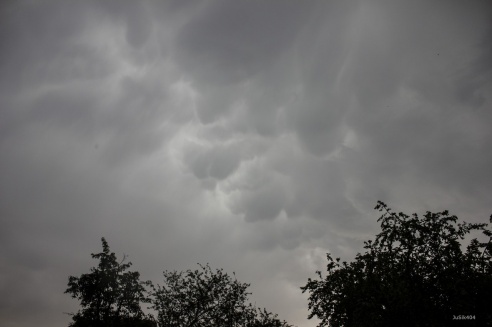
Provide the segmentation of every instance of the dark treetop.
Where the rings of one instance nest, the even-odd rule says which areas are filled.
[[[70,327],[100,327],[104,326],[115,327],[213,327],[292,327],[286,322],[278,319],[277,315],[256,307],[247,301],[249,284],[239,282],[220,269],[213,271],[208,264],[196,270],[164,272],[164,284],[155,286],[149,281],[141,282],[139,273],[127,271],[131,263],[124,263],[125,259],[118,263],[115,254],[110,252],[108,244],[103,237],[103,252],[91,256],[99,261],[99,265],[91,269],[90,273],[76,277],[70,276],[66,293],[79,300],[82,308],[72,316],[73,320]],[[152,303],[151,309],[156,313],[156,317],[150,314],[144,314],[141,308],[141,303]],[[149,293],[146,288],[152,289]]]
[[[455,324],[461,326],[492,326],[492,245],[490,241],[492,234],[486,223],[458,223],[458,218],[447,211],[434,213],[428,212],[420,218],[416,213],[411,216],[402,213],[395,213],[382,202],[378,202],[376,209],[384,213],[378,220],[381,224],[381,231],[374,240],[365,242],[363,254],[357,254],[353,262],[340,262],[340,258],[333,259],[328,253],[327,276],[323,277],[321,272],[317,272],[319,279],[309,279],[307,284],[300,289],[309,293],[309,318],[318,317],[321,321],[319,326],[447,326]],[[468,233],[482,231],[484,243],[475,238],[470,240]],[[468,242],[466,249],[461,245]]]
[[[150,286],[150,281],[140,281],[140,273],[126,270],[131,266],[131,262],[125,263],[125,258],[119,263],[114,252],[110,252],[107,241],[102,237],[103,252],[95,254],[91,254],[93,258],[99,260],[98,266],[91,268],[91,272],[78,277],[70,276],[67,290],[64,292],[71,294],[73,298],[78,299],[82,308],[72,316],[73,320],[70,327],[97,327],[102,326],[116,327],[131,326],[156,326],[150,316],[145,315],[141,308],[140,304],[150,302],[147,296],[146,286]]]

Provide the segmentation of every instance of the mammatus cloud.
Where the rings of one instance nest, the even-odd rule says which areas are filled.
[[[298,288],[318,269],[323,269],[328,250],[349,260],[377,230],[375,200],[383,200],[398,211],[417,212],[446,209],[470,221],[483,221],[490,215],[491,157],[491,7],[487,1],[386,1],[302,3],[279,1],[118,1],[39,2],[19,1],[0,5],[0,94],[3,102],[0,111],[0,291],[8,296],[0,300],[1,326],[67,326],[70,317],[61,313],[78,309],[64,294],[68,276],[84,273],[91,267],[90,253],[99,251],[99,239],[104,235],[115,252],[127,254],[144,278],[159,282],[162,270],[189,269],[199,262],[237,272],[238,279],[252,284],[253,300],[297,326],[315,326],[317,321],[307,321],[307,302]]]

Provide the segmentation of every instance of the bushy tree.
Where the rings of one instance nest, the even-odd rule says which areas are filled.
[[[318,326],[449,326],[455,324],[462,326],[492,326],[492,256],[491,231],[486,223],[474,223],[458,222],[458,218],[447,211],[434,213],[428,212],[420,218],[416,213],[411,216],[402,213],[395,213],[385,204],[379,201],[376,207],[383,214],[378,220],[381,225],[381,232],[371,241],[364,242],[364,254],[358,253],[352,263],[340,262],[340,258],[335,259],[328,253],[327,276],[323,277],[321,272],[317,271],[318,279],[309,279],[306,285],[301,288],[303,292],[309,292],[309,318],[316,317],[321,320]],[[481,242],[476,238],[471,239],[471,232],[482,232],[487,242]]]
[[[82,307],[78,312],[72,315],[73,321],[69,326],[76,327],[121,327],[140,326],[150,327],[156,325],[152,318],[144,314],[141,308],[141,303],[149,303],[146,288],[151,282],[140,281],[140,274],[135,271],[127,271],[132,262],[125,263],[125,258],[118,263],[115,253],[111,252],[108,243],[102,238],[103,252],[92,254],[92,258],[100,260],[98,266],[91,268],[91,272],[78,277],[70,276],[66,293],[71,294],[72,298],[78,299]]]
[[[157,313],[157,320],[160,327],[207,327],[211,326],[228,327],[244,326],[253,327],[288,327],[289,325],[284,321],[277,320],[277,315],[259,309],[247,302],[249,293],[246,291],[250,284],[238,282],[221,269],[213,271],[209,265],[200,265],[200,269],[179,272],[175,271],[164,271],[164,284],[154,288],[153,297],[153,308]]]

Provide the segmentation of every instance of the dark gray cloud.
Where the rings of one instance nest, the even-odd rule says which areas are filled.
[[[9,295],[0,300],[1,326],[64,326],[71,318],[62,312],[75,311],[78,305],[64,294],[68,276],[86,272],[92,263],[89,254],[100,250],[99,238],[105,236],[116,253],[127,253],[144,278],[160,282],[161,270],[193,268],[197,261],[236,272],[239,279],[252,284],[253,300],[299,326],[314,326],[316,321],[307,321],[307,301],[298,288],[318,269],[323,269],[326,251],[350,259],[377,230],[375,202],[382,199],[397,210],[412,212],[447,209],[470,221],[484,221],[490,214],[492,150],[491,13],[490,2],[478,1],[355,1],[351,3],[275,1],[84,1],[4,2],[0,7],[0,195],[0,292]]]
[[[178,33],[176,54],[177,60],[185,70],[189,70],[193,77],[212,84],[225,84],[234,83],[251,78],[256,74],[274,64],[284,52],[288,50],[295,40],[314,5],[288,1],[283,3],[277,2],[266,3],[259,1],[232,3],[228,1],[215,1],[199,10]]]

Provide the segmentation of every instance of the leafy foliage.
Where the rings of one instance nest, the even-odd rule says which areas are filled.
[[[80,277],[69,276],[68,289],[64,292],[71,294],[72,298],[78,299],[82,307],[77,313],[72,315],[73,321],[69,326],[76,327],[91,327],[108,326],[112,327],[135,326],[156,326],[150,317],[145,315],[141,308],[139,303],[149,303],[147,296],[146,286],[150,286],[150,282],[141,282],[139,272],[127,271],[132,262],[124,263],[125,259],[118,263],[115,253],[111,253],[107,241],[102,237],[103,252],[95,254],[91,254],[92,258],[100,260],[98,266],[91,268],[91,272]]]
[[[153,307],[157,312],[157,319],[159,326],[180,327],[187,327],[198,326],[202,327],[215,326],[240,326],[259,327],[263,326],[280,327],[290,326],[284,321],[280,321],[277,316],[265,310],[261,310],[246,302],[250,293],[246,291],[250,284],[241,283],[227,274],[221,269],[213,271],[209,265],[200,265],[200,269],[195,270],[164,272],[164,285],[155,287],[153,294]]]
[[[428,212],[422,217],[393,212],[385,203],[379,201],[375,209],[383,213],[378,220],[381,225],[381,231],[374,240],[364,241],[364,254],[358,253],[352,263],[340,262],[340,258],[335,259],[328,253],[327,276],[323,278],[321,272],[317,270],[318,280],[309,279],[306,285],[301,288],[303,292],[309,292],[309,318],[316,317],[321,320],[320,326],[449,326],[455,323],[461,325],[492,326],[492,308],[490,304],[492,293],[492,254],[491,231],[486,223],[458,223],[458,218],[447,211],[434,213]],[[465,250],[462,246],[466,241],[470,233],[480,231],[490,241],[482,242],[475,238],[470,241]],[[465,316],[470,320],[459,320]]]
[[[284,321],[280,321],[276,315],[247,303],[249,284],[239,282],[228,275],[221,269],[214,271],[208,265],[204,266],[200,265],[200,269],[181,272],[164,272],[164,286],[153,286],[150,281],[141,282],[139,272],[127,271],[131,264],[123,261],[118,262],[115,254],[111,252],[106,240],[102,238],[103,252],[90,255],[99,261],[98,266],[91,268],[91,272],[77,277],[70,276],[66,292],[79,301],[83,309],[72,315],[73,320],[70,327],[100,327],[104,326],[115,327],[193,327],[206,327],[210,326],[227,327],[291,327]],[[143,313],[140,303],[150,303],[157,314],[157,318]],[[146,289],[151,288],[151,293]]]

